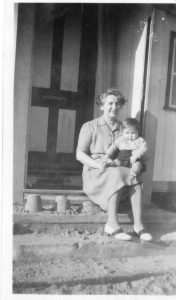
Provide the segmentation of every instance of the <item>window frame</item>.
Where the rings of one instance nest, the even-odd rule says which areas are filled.
[[[166,92],[165,105],[163,109],[176,111],[176,103],[175,105],[171,103],[172,97],[172,93],[173,89],[172,88],[173,84],[173,80],[174,74],[176,77],[176,69],[174,73],[174,64],[176,64],[175,60],[176,58],[176,33],[175,31],[171,31],[170,36],[170,37],[169,56],[168,61],[167,82],[166,88]]]

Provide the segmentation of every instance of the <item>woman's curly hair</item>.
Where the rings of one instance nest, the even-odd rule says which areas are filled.
[[[102,106],[104,103],[105,98],[109,95],[111,95],[115,96],[118,101],[118,104],[122,106],[127,102],[127,100],[123,95],[123,94],[116,89],[115,88],[112,88],[108,89],[104,92],[103,92],[96,97],[96,104],[100,106]]]

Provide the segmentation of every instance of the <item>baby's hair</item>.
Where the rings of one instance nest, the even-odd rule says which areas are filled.
[[[104,103],[105,98],[109,95],[111,95],[115,96],[118,101],[118,104],[122,106],[124,106],[127,101],[127,100],[123,95],[123,94],[116,89],[114,88],[109,88],[111,89],[107,89],[107,91],[103,92],[96,97],[96,104],[99,104],[97,105],[102,106]]]
[[[133,127],[134,128],[139,132],[140,128],[140,124],[137,119],[133,118],[128,118],[122,122],[122,129],[125,129],[129,127]]]

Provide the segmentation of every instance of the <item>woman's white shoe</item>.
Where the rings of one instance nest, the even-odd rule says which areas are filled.
[[[134,232],[139,236],[141,240],[145,241],[149,241],[148,242],[152,240],[153,240],[153,239],[152,235],[148,232],[147,233],[146,229],[142,228],[144,229],[138,230],[136,229],[134,225]]]
[[[132,239],[131,235],[127,234],[124,232],[123,231],[121,228],[116,230],[114,230],[107,222],[104,229],[104,232],[109,235],[114,237],[115,238],[119,240],[128,241]]]

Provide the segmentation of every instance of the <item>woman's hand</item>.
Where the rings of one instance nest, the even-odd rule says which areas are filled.
[[[106,156],[102,159],[101,160],[97,159],[95,159],[91,158],[88,154],[82,151],[77,151],[76,156],[77,160],[79,161],[83,164],[85,164],[89,167],[90,167],[98,169],[103,170],[108,167],[116,167],[120,165],[120,163],[118,159],[115,160],[115,161],[111,159]]]
[[[110,159],[108,154],[107,153],[103,158],[102,156],[101,163],[101,168],[100,169],[104,170],[105,168],[114,166],[114,162],[111,158]]]
[[[108,167],[108,162],[106,161],[102,162],[100,162],[100,169],[103,170]]]
[[[81,162],[82,164],[86,164],[89,168],[90,167],[98,169],[102,169],[102,163],[99,161],[95,159],[93,159],[86,153],[82,151],[77,151],[76,156],[77,160]]]
[[[109,158],[107,159],[105,161],[105,158],[103,162],[102,163],[101,161],[102,165],[101,169],[104,169],[108,167],[115,167],[120,166],[120,161],[117,159],[113,160]]]

